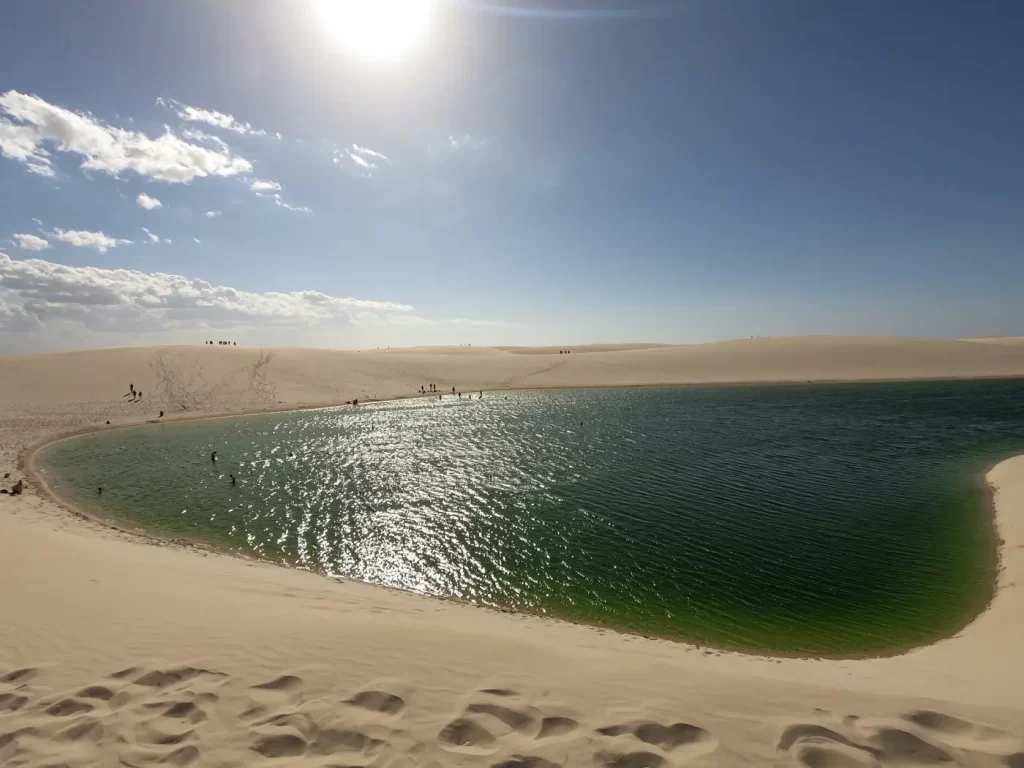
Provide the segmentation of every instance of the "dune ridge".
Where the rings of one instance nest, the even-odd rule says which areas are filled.
[[[813,768],[946,765],[1024,767],[1024,671],[1019,651],[1024,609],[1024,456],[1004,461],[990,472],[1002,545],[998,592],[990,608],[956,637],[893,658],[837,661],[746,656],[455,604],[144,539],[69,515],[38,492],[30,477],[25,495],[0,500],[0,765],[345,766],[445,765],[526,768],[565,766],[803,765]],[[29,447],[74,430],[143,423],[165,409],[168,419],[332,404],[355,398],[409,397],[424,382],[444,391],[531,387],[1023,376],[1024,346],[1015,340],[811,339],[749,339],[725,344],[554,352],[459,348],[347,352],[196,347],[135,348],[0,358],[0,476],[21,477]],[[122,399],[130,382],[145,394],[140,404]]]

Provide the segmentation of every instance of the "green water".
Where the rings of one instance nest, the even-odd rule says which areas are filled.
[[[102,513],[174,536],[186,536],[293,562],[301,567],[430,594],[525,610],[730,648],[815,655],[880,654],[936,639],[961,627],[985,604],[993,585],[995,558],[990,499],[981,476],[991,463],[1024,450],[1024,381],[989,382],[693,388],[496,393],[479,400],[421,400],[113,431],[64,441],[46,449],[42,462],[60,494],[95,510],[102,484]]]

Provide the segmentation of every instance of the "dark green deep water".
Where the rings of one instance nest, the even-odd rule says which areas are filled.
[[[809,655],[854,655],[891,652],[954,632],[983,607],[992,590],[996,558],[990,499],[982,473],[996,461],[1024,450],[1024,381],[590,390],[487,394],[483,400],[420,400],[112,431],[63,441],[44,450],[43,466],[58,493],[95,511],[101,484],[103,514],[174,536],[186,536],[289,560],[309,569],[414,590],[727,647]]]

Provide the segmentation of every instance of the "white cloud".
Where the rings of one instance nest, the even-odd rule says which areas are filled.
[[[354,162],[361,167],[366,168],[372,168],[377,167],[369,161],[360,155],[349,152],[350,159]]]
[[[303,206],[293,206],[283,201],[280,195],[275,193],[273,196],[275,204],[290,211],[309,214],[313,214],[310,208]]]
[[[77,230],[64,231],[58,228],[51,232],[43,233],[74,246],[92,248],[100,253],[104,253],[109,249],[122,245],[132,244],[132,240],[112,238],[101,232],[96,232]]]
[[[267,131],[260,129],[254,129],[250,123],[236,120],[232,115],[213,110],[205,109],[187,105],[173,99],[158,98],[156,101],[157,105],[173,110],[180,119],[189,122],[200,122],[217,128],[229,130],[241,134],[260,136],[268,136]],[[278,141],[282,138],[279,132],[273,135]]]
[[[380,160],[390,164],[390,160],[383,154],[374,150],[354,144],[352,144],[349,153],[358,155],[364,157],[371,158],[375,160]]]
[[[276,205],[290,211],[308,214],[312,214],[312,210],[304,206],[295,206],[285,202],[279,192],[282,188],[278,182],[270,180],[261,180],[257,179],[252,181],[249,188],[259,197],[267,198],[272,197]]]
[[[147,210],[151,210],[162,207],[162,203],[160,200],[141,192],[136,199],[137,204],[141,207]]]
[[[32,234],[13,234],[19,248],[24,250],[39,251],[50,248],[51,244],[47,240]]]
[[[210,210],[204,214],[206,218],[214,218],[222,215],[222,212],[217,210]]]
[[[278,191],[282,189],[281,185],[277,182],[270,180],[260,180],[258,179],[251,182],[250,189],[255,192]]]
[[[332,161],[336,165],[354,170],[359,175],[368,176],[382,164],[392,165],[391,160],[383,154],[374,150],[354,144],[342,149],[335,148]]]
[[[214,149],[187,142],[168,129],[160,137],[152,138],[143,133],[110,126],[85,113],[76,113],[49,103],[39,97],[10,90],[0,95],[0,153],[9,158],[24,163],[29,171],[48,176],[55,175],[52,155],[44,145],[49,144],[57,151],[82,156],[81,168],[118,176],[130,170],[142,176],[171,183],[188,183],[197,178],[212,176],[232,176],[253,171],[251,162],[220,147]]]
[[[201,244],[201,240],[199,238],[193,237],[193,241],[197,244]]]
[[[77,322],[92,330],[111,332],[171,332],[203,327],[254,326],[304,329],[327,329],[341,325],[360,324],[363,312],[387,319],[412,317],[413,307],[393,302],[335,297],[316,291],[254,293],[173,274],[140,272],[132,270],[66,266],[39,259],[16,260],[0,253],[0,294],[8,303],[0,303],[0,331],[34,330],[52,323]]]
[[[146,227],[141,227],[142,231],[146,234],[150,242],[157,243],[172,244],[172,240],[168,238],[162,238],[152,232]]]

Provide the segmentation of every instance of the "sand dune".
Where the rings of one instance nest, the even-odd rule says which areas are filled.
[[[0,382],[0,402],[86,402],[117,399],[133,383],[152,398],[174,405],[175,396],[202,398],[204,406],[238,407],[238,397],[287,404],[338,402],[354,398],[383,398],[413,395],[421,384],[435,383],[441,391],[539,387],[610,386],[702,383],[781,382],[1024,376],[1024,348],[1012,339],[1005,343],[950,340],[811,337],[794,339],[755,339],[711,344],[674,346],[598,345],[574,355],[557,355],[557,347],[530,351],[475,347],[421,348],[361,351],[302,349],[263,350],[216,346],[138,347],[41,355],[0,356],[5,373]]]
[[[299,572],[127,534],[71,516],[47,498],[29,474],[27,494],[0,501],[0,766],[474,766],[504,768],[801,765],[811,768],[960,765],[976,768],[1024,768],[1024,664],[1019,660],[1024,607],[1024,456],[992,470],[1003,550],[998,593],[992,606],[958,636],[895,658],[842,661],[761,658],[641,638],[527,616],[516,616]],[[168,347],[0,357],[0,476],[22,477],[30,445],[73,430],[143,422],[165,409],[168,418],[343,402],[352,398],[410,396],[424,382],[449,391],[524,387],[1024,375],[1024,346],[1009,340],[750,339],[722,344],[589,351],[566,356],[477,348],[351,351]],[[144,393],[141,404],[122,399],[130,382]]]
[[[497,347],[498,350],[510,352],[514,354],[535,355],[541,355],[558,354],[565,351],[575,354],[582,354],[600,352],[609,352],[628,351],[642,349],[654,349],[670,347],[674,345],[662,344],[638,343],[629,343],[625,344],[601,344],[523,347]]]
[[[1024,345],[1024,337],[971,337],[963,340],[972,342],[1005,345]]]

